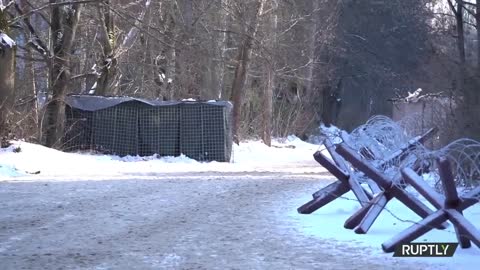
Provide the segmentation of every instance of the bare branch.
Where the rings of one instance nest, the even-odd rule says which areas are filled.
[[[463,5],[466,6],[467,5],[471,6],[475,6],[476,4],[471,2],[463,1]]]
[[[34,49],[41,54],[44,58],[52,54],[51,53],[48,48],[45,44],[41,39],[30,22],[29,17],[24,17],[23,22],[24,24],[27,28],[30,33],[33,37],[35,41],[34,43],[32,40],[31,44]],[[19,3],[15,3],[15,8],[20,15],[26,14],[24,12],[18,4]]]
[[[14,4],[14,2],[16,1],[12,0],[5,5],[2,4],[2,2],[0,2],[0,11],[3,11],[7,9]]]
[[[453,0],[447,0],[448,4],[450,8],[454,14],[457,14],[457,10],[454,5],[452,1]]]
[[[50,21],[45,14],[41,11],[37,12],[37,14],[38,15],[50,26]],[[29,2],[31,1],[26,1],[27,4],[33,9],[37,8]]]
[[[23,19],[32,15],[33,14],[45,9],[50,8],[56,6],[61,6],[77,4],[96,3],[101,3],[102,0],[76,0],[78,1],[73,1],[54,3],[49,3],[35,9],[31,10],[23,15],[19,16],[8,22],[10,26],[11,25],[14,24]]]
[[[110,10],[118,16],[123,19],[134,27],[136,28],[143,33],[147,35],[153,39],[170,48],[174,48],[175,47],[170,44],[169,44],[164,41],[140,26],[140,24],[145,24],[142,19],[140,20],[129,14],[116,9],[111,6],[108,6]],[[137,25],[134,21],[133,23],[129,21],[129,19],[133,20],[139,23]],[[150,26],[150,28],[155,29],[155,28]],[[163,33],[158,32],[161,34]]]
[[[95,76],[96,78],[97,74],[93,72],[88,72],[90,73],[86,73],[74,75],[71,76],[71,80],[79,79],[84,78],[90,76]]]
[[[475,12],[469,8],[465,5],[464,4],[467,2],[462,2],[464,3],[462,6],[464,10],[466,10],[467,13],[474,17],[476,16]]]
[[[129,48],[132,46],[135,39],[140,29],[139,24],[139,22],[143,24],[143,20],[145,16],[146,12],[150,6],[151,2],[151,0],[145,0],[145,5],[140,15],[139,14],[139,18],[132,28],[130,30],[123,41],[122,46],[124,48]]]
[[[28,57],[21,55],[18,54],[14,57],[21,59],[29,61],[45,63],[46,62],[45,59],[40,58]],[[25,50],[27,48],[21,48]]]

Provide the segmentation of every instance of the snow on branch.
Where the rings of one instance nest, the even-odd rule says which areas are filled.
[[[0,32],[0,44],[2,48],[11,48],[15,46],[16,44],[14,40],[10,38],[7,34]]]
[[[41,6],[37,8],[31,10],[14,18],[13,20],[9,21],[9,24],[12,25],[26,18],[35,13],[37,13],[45,9],[50,8],[56,6],[63,6],[77,4],[78,4],[98,3],[100,1],[98,0],[73,0],[75,1],[70,1],[54,3],[49,3]]]
[[[408,95],[405,97],[398,96],[394,98],[390,98],[386,100],[395,103],[414,103],[419,101],[428,99],[433,98],[442,98],[446,97],[443,92],[422,94],[422,90],[423,89],[419,88],[417,90],[412,93],[413,92],[408,92]]]
[[[2,1],[0,1],[0,11],[2,11],[2,12],[12,5],[13,3],[14,5],[15,0],[14,2],[13,0],[9,2],[5,5],[4,6]]]
[[[140,25],[139,21],[143,21],[144,18],[147,10],[149,9],[151,2],[151,0],[146,0],[142,11],[134,25],[127,34],[123,41],[122,46],[123,49],[127,49],[131,47],[133,44],[140,29],[139,30]]]

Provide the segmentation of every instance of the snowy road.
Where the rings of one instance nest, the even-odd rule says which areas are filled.
[[[285,215],[297,209],[296,201],[329,182],[328,175],[275,173],[205,173],[190,174],[175,173],[144,177],[137,176],[130,180],[74,181],[48,181],[0,182],[0,269],[369,269],[425,269],[422,265],[407,265],[391,259],[389,255],[381,257],[370,257],[366,249],[348,247],[340,243],[334,243],[304,234],[301,229],[301,215]]]

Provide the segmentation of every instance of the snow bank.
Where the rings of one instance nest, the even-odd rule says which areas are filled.
[[[25,174],[19,172],[16,168],[8,165],[0,165],[0,176],[15,177],[20,176]]]
[[[131,156],[122,157],[111,155],[106,155],[91,153],[66,153],[35,144],[18,141],[14,141],[12,146],[0,150],[0,164],[1,168],[0,175],[3,179],[23,177],[33,174],[38,178],[79,179],[85,178],[92,179],[106,178],[110,179],[178,172],[202,172],[211,171],[226,172],[289,171],[315,172],[326,171],[314,161],[312,155],[320,146],[301,141],[299,138],[292,136],[283,141],[274,140],[272,147],[268,147],[259,141],[250,141],[235,145],[231,163],[210,162],[206,163],[198,162],[183,155],[178,157],[159,157],[155,155],[147,157]],[[13,151],[17,146],[22,150],[18,154]]]
[[[308,143],[301,140],[295,136],[290,136],[283,140],[275,139],[272,143],[272,147],[269,147],[259,141],[248,141],[240,144],[240,146],[234,144],[233,161],[240,164],[255,164],[264,163],[275,164],[298,163],[313,159],[312,156],[314,152],[321,148],[317,145]]]

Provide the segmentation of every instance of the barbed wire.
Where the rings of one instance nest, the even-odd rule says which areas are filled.
[[[349,135],[350,139],[348,143],[354,150],[360,151],[363,149],[368,149],[374,157],[374,158],[379,160],[387,157],[400,148],[404,144],[408,143],[409,138],[404,129],[394,121],[388,117],[379,115],[376,115],[367,120],[365,124],[361,125],[352,131]]]
[[[394,184],[406,187],[400,172],[405,168],[415,168],[416,172],[431,186],[435,188],[438,193],[445,194],[440,179],[436,160],[440,157],[447,158],[451,164],[452,173],[454,174],[456,186],[462,188],[464,193],[480,185],[480,142],[465,138],[454,141],[444,147],[433,151],[417,141],[412,147],[405,148],[417,134],[413,134],[412,130],[406,123],[411,122],[405,118],[397,122],[385,116],[373,116],[364,124],[356,128],[349,134],[344,131],[336,130],[331,134],[326,134],[325,139],[329,139],[337,144],[343,142],[360,154],[367,149],[372,158],[369,162],[387,177],[393,180]],[[347,162],[351,169],[350,173],[355,174],[360,183],[366,183],[369,178],[353,166]],[[400,222],[420,225],[420,222],[401,218],[385,206],[383,209]],[[386,160],[393,154],[403,148],[404,150],[398,157]],[[360,202],[360,200],[337,195],[337,198]],[[456,235],[456,230],[443,230]],[[473,198],[480,202],[480,193]],[[319,148],[320,152],[329,151],[324,148]],[[437,229],[433,226],[427,226],[431,229]],[[421,129],[413,129],[415,133]],[[412,193],[418,196],[418,192]],[[380,205],[376,203],[372,205]]]
[[[386,160],[391,154],[406,146],[414,136],[420,134],[409,134],[404,123],[408,122],[411,116],[403,118],[400,121],[396,122],[386,116],[373,116],[362,125],[353,130],[350,134],[346,135],[339,131],[334,134],[329,134],[329,139],[333,136],[340,138],[340,142],[344,142],[355,151],[359,153],[367,149],[373,157],[371,163],[380,170],[388,177],[395,180],[401,180],[400,173],[402,169],[415,167],[417,172],[424,177],[424,180],[433,185],[438,192],[443,192],[436,162],[437,158],[444,157],[450,160],[452,171],[455,177],[455,183],[457,187],[466,188],[473,188],[480,185],[480,142],[466,138],[458,139],[439,149],[433,150],[419,143],[405,150],[396,158]],[[397,184],[404,185],[403,181],[393,181]]]

